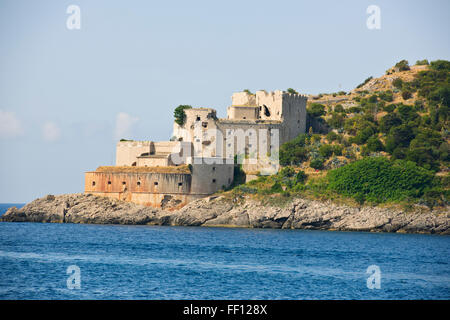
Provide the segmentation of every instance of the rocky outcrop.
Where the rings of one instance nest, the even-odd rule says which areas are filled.
[[[264,205],[254,200],[246,199],[238,203],[221,196],[215,196],[195,201],[176,211],[168,211],[142,206],[127,202],[86,194],[69,194],[54,196],[50,195],[33,201],[20,209],[11,208],[1,217],[1,221],[32,222],[80,223],[107,224],[131,224],[197,226],[217,226],[259,228],[305,229],[326,230],[419,233],[450,234],[450,211],[440,212],[416,209],[412,212],[405,212],[399,209],[372,207],[365,206],[360,208],[333,204],[334,203],[302,199],[294,199],[281,206],[271,205]]]

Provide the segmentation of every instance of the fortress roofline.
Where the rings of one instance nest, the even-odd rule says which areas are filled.
[[[215,109],[210,107],[197,107],[195,108],[185,109],[185,111],[190,111],[188,110],[195,111],[201,110],[205,111],[214,110],[215,112]]]

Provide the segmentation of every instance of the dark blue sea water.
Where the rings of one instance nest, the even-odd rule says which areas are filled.
[[[450,299],[450,237],[446,236],[288,230],[180,227],[91,225],[23,223],[0,223],[0,299],[7,299]],[[380,289],[368,289],[366,268],[376,264],[380,269]],[[80,289],[68,289],[67,284],[67,268],[73,264],[80,269]]]

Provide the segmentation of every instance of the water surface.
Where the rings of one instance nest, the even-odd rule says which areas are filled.
[[[450,299],[450,236],[288,230],[185,227],[95,225],[24,223],[11,223],[1,222],[0,227],[0,299],[7,299]],[[366,269],[371,265],[378,265],[381,271],[381,289],[368,290]],[[71,265],[79,266],[81,273],[81,289],[68,289],[66,270]]]

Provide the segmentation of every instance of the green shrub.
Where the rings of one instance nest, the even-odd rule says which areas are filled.
[[[330,131],[327,135],[326,137],[329,142],[331,142],[335,141],[339,139],[339,135],[333,131]]]
[[[296,184],[302,184],[306,181],[307,177],[306,173],[304,171],[300,170],[295,176],[295,180]]]
[[[326,122],[333,128],[338,129],[343,127],[344,125],[345,119],[345,115],[341,113],[333,112],[331,116]]]
[[[435,187],[431,189],[426,191],[425,191],[422,199],[422,203],[432,208],[436,206],[446,206],[449,204],[449,200],[450,192],[449,190],[442,189],[441,187]]]
[[[425,191],[433,187],[434,179],[433,173],[423,168],[419,167],[413,162],[401,160],[391,161],[382,157],[370,157],[354,162],[342,167],[329,171],[327,175],[329,183],[328,188],[341,194],[362,200],[366,200],[372,202],[379,202],[395,201],[410,198],[418,198],[422,196]]]
[[[442,60],[435,60],[437,61],[432,61],[430,64],[431,69],[438,71],[449,71],[450,69],[450,61]]]
[[[391,128],[391,129],[388,136],[386,140],[386,146],[387,148],[388,140],[392,138],[392,142],[396,148],[397,146],[404,147],[408,147],[411,140],[414,139],[414,133],[411,127],[407,125],[402,124],[402,125]]]
[[[398,89],[402,89],[403,84],[403,80],[399,78],[395,78],[392,83],[394,87]]]
[[[283,191],[281,184],[278,182],[276,182],[271,186],[270,191],[270,192],[275,193],[279,193]]]
[[[393,100],[393,92],[390,90],[386,91],[384,91],[379,93],[379,95],[380,99],[385,101],[388,102],[392,102]]]
[[[393,112],[396,108],[396,105],[394,104],[390,104],[385,106],[384,105],[383,110],[389,113]]]
[[[407,100],[411,98],[412,97],[412,93],[408,90],[404,90],[403,92],[402,90],[402,98],[405,100]]]
[[[324,164],[323,160],[319,159],[313,159],[315,160],[311,160],[310,165],[310,167],[314,169],[319,170],[323,169],[324,165]]]
[[[279,161],[282,166],[295,165],[299,165],[308,159],[308,152],[305,146],[306,143],[309,138],[308,134],[301,134],[294,139],[281,145],[279,152]]]
[[[384,146],[382,142],[375,136],[370,137],[367,142],[367,147],[368,151],[373,152],[377,152],[382,151],[384,150]]]
[[[342,146],[338,145],[330,145],[324,144],[319,147],[319,153],[322,158],[327,159],[330,157],[334,154],[339,156],[342,155]]]
[[[357,144],[360,145],[365,144],[370,137],[374,134],[375,134],[375,130],[371,127],[366,127],[361,130],[359,130],[356,136],[352,138],[351,142],[352,141]]]
[[[429,99],[434,102],[444,104],[442,105],[449,106],[450,104],[450,85],[446,85],[448,86],[441,86],[432,91],[429,95]]]
[[[327,159],[333,154],[333,150],[334,150],[332,145],[330,145],[324,144],[319,147],[319,153],[323,158]]]
[[[358,90],[360,88],[369,82],[373,77],[371,75],[369,78],[365,79],[365,81],[357,86]]]
[[[321,117],[319,116],[325,115],[325,106],[321,105],[323,104],[316,103],[312,103],[307,109],[308,116],[309,115],[313,117]]]
[[[399,69],[399,71],[405,71],[410,70],[409,64],[407,60],[401,60],[400,62],[396,63],[395,67]]]
[[[414,103],[414,107],[415,111],[419,112],[424,111],[425,104],[423,100],[416,100]]]
[[[344,107],[340,104],[339,104],[334,107],[334,111],[340,113],[345,113],[345,111]]]
[[[279,173],[280,177],[293,177],[295,174],[295,169],[289,166],[281,169]]]
[[[371,95],[368,100],[370,103],[375,103],[379,100],[378,99],[377,95],[373,94],[375,95]]]
[[[400,118],[397,113],[389,113],[385,115],[385,116],[381,118],[379,124],[379,128],[381,132],[388,133],[392,127],[398,126],[403,122]]]
[[[416,61],[416,65],[429,65],[429,63],[427,59],[423,59],[425,60],[418,60]]]

